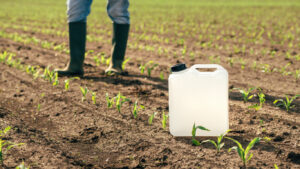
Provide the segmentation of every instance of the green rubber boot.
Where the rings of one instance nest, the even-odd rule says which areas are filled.
[[[113,26],[112,50],[111,55],[111,59],[109,67],[105,70],[105,73],[109,75],[118,74],[122,74],[123,72],[122,68],[122,64],[124,60],[127,44],[130,24],[118,24],[114,23]]]
[[[69,36],[70,56],[70,60],[67,67],[64,69],[58,69],[54,71],[57,72],[59,76],[83,76],[84,73],[83,68],[84,57],[85,53],[86,33],[86,22],[72,22],[70,23],[69,24]]]

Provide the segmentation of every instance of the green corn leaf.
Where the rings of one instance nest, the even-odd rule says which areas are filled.
[[[8,131],[12,128],[9,126],[5,128],[3,132],[4,134],[8,133]]]
[[[219,146],[218,150],[220,150],[225,144],[226,143],[221,143]]]
[[[193,138],[192,141],[193,145],[198,146],[200,145],[200,142]]]
[[[248,153],[253,147],[253,146],[261,140],[261,138],[257,137],[253,139],[248,145],[245,151],[245,152],[246,157]]]
[[[217,149],[218,147],[215,141],[208,139],[210,140],[205,140],[201,142],[201,144],[209,142],[213,144]]]
[[[157,113],[158,112],[154,112],[149,118],[148,120],[148,124],[151,125],[155,116]]]
[[[238,145],[238,148],[242,150],[243,152],[244,150],[242,146],[238,141],[234,139],[229,137],[225,137],[225,138],[230,140],[234,142]]]
[[[5,149],[8,150],[9,150],[14,147],[24,145],[24,143],[15,144],[11,143],[9,144],[13,144],[9,146]]]
[[[251,153],[246,162],[247,162],[253,157],[253,153]]]

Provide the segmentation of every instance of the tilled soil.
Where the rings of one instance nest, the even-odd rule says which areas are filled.
[[[60,84],[55,86],[40,78],[34,80],[32,76],[21,70],[1,64],[0,69],[0,129],[10,125],[14,129],[4,139],[19,143],[25,143],[25,145],[10,150],[4,157],[5,168],[13,168],[23,161],[33,168],[241,168],[242,164],[236,152],[227,152],[227,149],[235,145],[231,141],[225,140],[225,147],[218,154],[212,145],[206,144],[199,146],[193,146],[190,137],[173,137],[167,130],[161,128],[162,112],[168,112],[168,81],[159,79],[160,71],[164,72],[166,77],[170,65],[180,62],[184,62],[189,66],[196,63],[208,63],[208,58],[197,58],[193,60],[178,58],[159,57],[145,51],[128,49],[127,56],[131,58],[126,68],[129,74],[122,76],[108,76],[104,75],[105,65],[96,66],[91,57],[87,56],[84,67],[86,75],[79,80],[70,81],[70,90],[64,91],[64,81],[68,78],[60,78]],[[281,168],[300,168],[300,139],[299,124],[300,103],[299,99],[294,101],[295,107],[289,114],[283,109],[273,106],[273,100],[280,98],[284,98],[285,94],[292,96],[300,93],[299,83],[292,76],[282,76],[278,73],[266,74],[247,67],[242,71],[238,65],[231,67],[221,63],[229,72],[230,88],[246,88],[252,86],[260,87],[266,95],[266,103],[260,111],[249,110],[248,107],[257,101],[257,97],[248,103],[244,103],[241,94],[236,90],[230,90],[230,127],[232,131],[227,135],[238,140],[245,146],[255,137],[270,137],[271,141],[258,143],[251,151],[254,155],[249,164],[248,168],[271,168],[276,164]],[[68,60],[67,54],[43,48],[37,45],[20,43],[8,39],[0,38],[0,52],[8,51],[16,54],[15,58],[21,58],[24,65],[35,65],[44,68],[51,64],[52,68],[57,67],[63,67]],[[160,70],[154,71],[152,77],[141,75],[138,69],[140,62],[136,56],[142,56],[147,60],[151,57],[161,65]],[[112,97],[120,92],[133,101],[123,104],[121,114],[114,108],[108,109],[106,103],[105,96],[106,92]],[[89,90],[97,92],[97,104],[93,104],[89,93],[86,102],[81,102],[80,86],[86,86]],[[101,52],[109,53],[110,48],[109,44],[98,44],[94,42],[89,42],[86,48]],[[132,112],[133,104],[135,100],[144,105],[146,110],[140,111],[137,119],[133,119]],[[67,43],[66,39],[35,34],[35,36],[59,43]],[[155,117],[152,125],[148,125],[148,117],[154,112],[159,112]],[[42,105],[40,110],[36,109],[38,104]],[[291,66],[300,67],[298,62]],[[274,60],[275,64],[281,62],[281,60]],[[5,30],[13,33],[16,30]],[[198,140],[208,139],[199,137]]]

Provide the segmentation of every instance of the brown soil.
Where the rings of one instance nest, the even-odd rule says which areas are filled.
[[[92,57],[87,56],[84,68],[86,73],[84,77],[70,82],[70,90],[65,92],[63,82],[67,78],[60,78],[60,85],[55,87],[40,78],[35,80],[25,72],[1,63],[0,70],[0,129],[10,125],[14,129],[4,139],[26,144],[20,147],[13,149],[6,154],[4,163],[6,168],[13,168],[23,161],[33,168],[241,168],[242,164],[237,154],[233,151],[228,154],[227,149],[235,145],[231,142],[225,139],[225,146],[219,154],[210,143],[199,146],[193,146],[190,138],[178,138],[171,136],[167,129],[163,130],[161,126],[161,111],[168,111],[168,91],[167,80],[160,80],[159,75],[160,71],[164,71],[166,77],[170,65],[180,62],[185,62],[189,66],[195,63],[209,63],[208,59],[203,57],[191,60],[183,58],[158,57],[149,52],[129,49],[126,55],[131,58],[127,67],[128,75],[124,76],[108,76],[104,75],[105,66],[96,66]],[[230,127],[232,131],[228,136],[238,139],[245,147],[253,137],[270,137],[272,141],[258,143],[251,152],[255,154],[249,164],[248,168],[271,168],[276,164],[281,168],[300,168],[300,136],[300,115],[300,100],[295,100],[295,108],[289,113],[280,108],[276,107],[271,103],[276,99],[282,98],[287,94],[293,96],[300,93],[299,83],[291,76],[283,76],[278,73],[265,74],[247,67],[242,71],[238,64],[231,68],[224,62],[220,62],[229,72],[231,89],[235,87],[244,88],[255,86],[262,88],[267,100],[263,108],[256,112],[246,108],[257,101],[257,97],[249,103],[243,103],[241,94],[234,90],[230,92]],[[11,40],[0,38],[0,52],[7,51],[16,53],[17,57],[23,59],[22,63],[26,65],[38,65],[43,68],[51,64],[56,67],[63,67],[68,59],[68,55],[34,45],[15,42]],[[112,97],[120,92],[125,96],[131,98],[132,102],[125,103],[122,108],[122,116],[115,108],[107,109],[105,95],[107,91]],[[137,56],[150,60],[154,60],[161,65],[160,70],[154,71],[153,77],[148,77],[139,73],[138,66],[141,62]],[[92,104],[90,93],[86,102],[82,102],[79,86],[86,86],[90,90],[97,92],[97,105]],[[87,43],[87,48],[95,51],[109,53],[110,46],[106,44]],[[147,108],[139,113],[138,119],[134,119],[131,113],[134,101],[137,100]],[[39,38],[60,43],[67,43],[66,39],[52,37],[45,35],[34,34]],[[152,125],[147,125],[148,117],[155,111],[159,112]],[[274,64],[281,65],[282,60],[273,60]],[[37,104],[41,104],[41,110],[37,111]],[[299,67],[299,62],[295,62],[293,67]],[[213,51],[203,51],[204,55]],[[207,138],[196,138],[201,141]],[[263,127],[259,124],[263,119]],[[257,58],[247,58],[252,61]],[[42,92],[45,96],[41,97]]]

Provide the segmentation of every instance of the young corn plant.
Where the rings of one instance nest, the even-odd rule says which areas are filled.
[[[166,125],[168,117],[168,114],[167,116],[163,110],[162,119],[163,117],[162,122],[162,127],[165,131],[166,128]]]
[[[153,114],[149,116],[148,123],[150,125],[152,125],[153,120],[155,116],[157,113],[158,112],[154,112]]]
[[[83,88],[84,87],[80,87],[82,94],[82,101],[83,103],[86,99],[86,96],[89,91],[87,87]]]
[[[251,92],[256,88],[252,87],[253,88],[249,88],[246,92],[246,90],[235,88],[239,90],[239,91],[242,95],[244,102],[245,103],[249,101],[249,100],[253,98],[253,95],[250,95],[250,91]]]
[[[297,70],[293,73],[295,74],[293,74],[296,79],[296,81],[298,81],[300,77],[300,69],[298,70]]]
[[[213,141],[215,140],[210,140],[210,139],[202,141],[201,144],[206,143],[208,142],[212,144],[216,147],[217,153],[219,153],[221,149],[224,145],[224,142],[222,142],[223,138],[227,133],[231,131],[232,130],[227,130],[226,132],[222,134],[218,137],[217,142]]]
[[[25,165],[23,160],[22,162],[18,167],[17,165],[16,169],[30,169],[29,165],[27,168]]]
[[[210,131],[210,130],[202,126],[196,126],[194,122],[194,124],[192,130],[192,144],[196,146],[199,146],[201,143],[197,140],[196,139],[196,133],[197,129],[199,129],[205,131]]]
[[[256,110],[256,111],[260,110],[263,106],[263,104],[264,104],[266,100],[265,101],[265,96],[262,92],[260,88],[259,91],[260,89],[260,93],[258,93],[259,100],[259,104],[255,104],[251,106],[247,107],[250,108],[252,108]]]
[[[253,157],[253,153],[248,154],[250,153],[249,152],[254,146],[254,145],[262,140],[262,138],[257,137],[252,140],[245,149],[242,147],[241,143],[234,139],[229,137],[225,137],[225,138],[230,140],[237,144],[237,146],[235,146],[229,149],[228,152],[229,152],[233,149],[234,151],[235,149],[241,159],[243,163],[244,168],[247,168],[247,164],[249,160]],[[267,137],[263,138],[263,139],[267,141],[271,140]]]
[[[126,96],[124,96],[119,92],[117,96],[115,98],[116,102],[115,103],[117,109],[120,114],[121,114],[121,108],[124,103],[130,101],[130,99],[125,97]]]
[[[45,93],[42,93],[40,98],[39,99],[37,107],[37,111],[40,112],[41,106],[40,102],[42,101],[40,101],[45,95]]]
[[[64,81],[65,85],[64,84],[65,88],[65,91],[68,91],[69,90],[70,82],[70,81],[75,79],[80,80],[80,78],[78,77],[73,77],[68,79],[67,79]]]
[[[147,63],[143,65],[141,64],[139,68],[142,75],[143,73],[144,75],[144,71],[147,70],[148,77],[151,77],[151,72],[159,65],[153,62],[154,61],[151,61],[147,62]]]
[[[58,73],[56,72],[55,71],[54,78],[53,86],[57,86],[59,83],[58,77]]]
[[[92,99],[94,106],[96,103],[96,92],[92,92]]]
[[[132,113],[135,119],[137,118],[138,114],[139,111],[144,109],[146,108],[142,105],[138,105],[138,101],[135,101]]]
[[[160,79],[163,80],[164,80],[164,73],[162,72],[160,72]]]
[[[234,58],[231,58],[227,59],[228,62],[231,68],[232,67],[233,67],[235,59]]]
[[[295,105],[293,105],[293,101],[298,97],[300,97],[300,95],[297,95],[295,96],[291,98],[290,99],[287,95],[286,98],[286,100],[280,99],[275,100],[273,103],[274,104],[279,107],[281,106],[285,106],[284,107],[287,111],[288,113],[293,107],[294,109]]]
[[[51,84],[54,78],[54,74],[55,72],[54,71],[50,71],[49,67],[50,69],[50,65],[48,66],[44,69],[44,72],[42,76],[45,80],[48,80]]]
[[[0,55],[0,63],[5,63],[6,59],[8,54],[7,51],[5,51],[1,54]]]
[[[96,64],[96,66],[99,66],[100,64],[100,60],[98,56],[96,54],[93,58]]]
[[[4,135],[6,135],[9,131],[12,128],[9,126],[4,129],[5,130],[0,130],[0,166],[3,166],[4,164],[4,156],[7,152],[8,151],[12,148],[18,146],[25,144],[23,143],[16,143],[10,142],[6,140],[3,139]]]
[[[123,61],[122,66],[122,70],[125,70],[125,67],[127,63],[130,59],[131,58],[127,58],[127,59]]]
[[[107,105],[108,108],[112,108],[112,107],[114,103],[114,98],[110,98],[108,94],[109,93],[106,93],[106,97]]]

